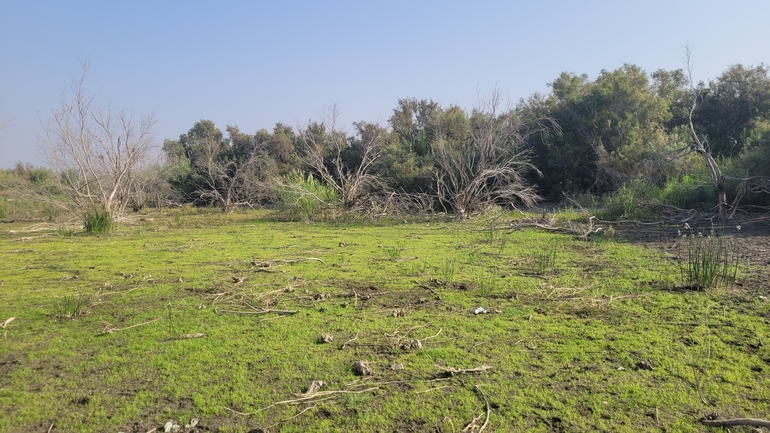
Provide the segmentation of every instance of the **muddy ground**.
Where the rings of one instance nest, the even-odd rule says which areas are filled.
[[[616,236],[635,244],[667,253],[676,260],[687,260],[689,240],[683,236],[700,235],[707,236],[713,233],[729,240],[729,247],[738,257],[741,274],[738,280],[738,286],[753,290],[770,291],[770,216],[764,214],[749,216],[737,216],[728,222],[718,222],[705,218],[693,218],[685,222],[678,223],[642,224],[634,222],[608,223],[600,224],[614,230]]]

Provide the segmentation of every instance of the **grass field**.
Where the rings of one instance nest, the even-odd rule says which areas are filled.
[[[211,210],[190,210],[161,214],[145,214],[108,235],[89,236],[61,227],[41,227],[37,232],[24,223],[5,224],[0,235],[0,323],[13,316],[0,332],[0,432],[145,432],[178,424],[177,431],[361,432],[560,431],[723,431],[700,424],[703,416],[767,418],[770,414],[770,349],[762,343],[770,336],[768,287],[739,285],[752,268],[741,264],[737,285],[692,291],[682,280],[684,252],[664,254],[605,235],[586,240],[535,230],[513,231],[504,227],[511,215],[460,222],[437,221],[390,224],[273,222],[260,213],[221,214]],[[353,365],[365,360],[372,374],[359,375]],[[752,431],[740,426],[730,431]]]

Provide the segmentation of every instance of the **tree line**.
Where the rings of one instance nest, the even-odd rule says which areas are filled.
[[[429,99],[400,98],[385,125],[364,121],[354,122],[349,129],[339,124],[337,106],[327,108],[318,119],[294,126],[278,123],[273,129],[247,133],[229,124],[223,132],[210,120],[201,120],[177,138],[163,141],[161,161],[149,164],[153,116],[137,117],[96,108],[83,89],[83,78],[73,84],[72,98],[63,100],[62,107],[53,111],[42,146],[49,169],[20,164],[2,174],[4,189],[56,200],[86,217],[105,214],[113,217],[129,207],[187,204],[218,207],[227,212],[239,207],[272,206],[295,219],[312,219],[326,215],[348,213],[445,212],[464,218],[494,205],[511,207],[531,205],[543,199],[599,197],[615,218],[658,215],[662,209],[697,208],[716,211],[721,218],[730,217],[741,204],[767,205],[770,168],[770,79],[767,66],[732,65],[712,81],[695,83],[691,78],[688,52],[688,68],[649,73],[630,63],[595,78],[564,72],[549,83],[550,92],[509,103],[497,89],[469,110],[455,105],[443,106]]]

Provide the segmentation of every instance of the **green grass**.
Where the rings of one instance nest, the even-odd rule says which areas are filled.
[[[171,420],[183,426],[195,417],[207,431],[244,432],[263,427],[272,432],[381,431],[460,431],[490,407],[489,431],[706,431],[696,420],[713,412],[723,417],[767,417],[770,412],[770,358],[767,303],[752,295],[763,288],[684,290],[676,258],[613,239],[579,241],[570,236],[533,231],[490,233],[476,221],[367,225],[348,223],[271,222],[263,212],[223,214],[217,210],[188,209],[166,214],[152,214],[102,236],[61,236],[53,224],[49,232],[25,232],[19,223],[10,224],[0,236],[1,277],[0,322],[15,317],[0,334],[0,431],[84,431],[149,431]],[[552,252],[557,271],[544,277],[528,275],[537,252]],[[289,404],[275,404],[296,398],[316,379],[327,383],[321,391],[345,391]],[[364,378],[353,374],[354,361],[368,360],[375,373]],[[446,376],[444,368],[469,369],[489,364],[492,370]],[[405,350],[404,341],[420,340],[422,349]],[[319,343],[321,333],[333,336],[332,343]],[[481,306],[491,313],[474,315],[472,309]],[[383,248],[400,250],[395,260]],[[637,367],[648,362],[653,370]]]
[[[685,282],[693,288],[702,289],[716,287],[721,285],[730,286],[735,282],[738,266],[738,256],[725,238],[714,234],[704,237],[700,232],[698,236],[692,234],[689,238],[687,264],[683,272]]]

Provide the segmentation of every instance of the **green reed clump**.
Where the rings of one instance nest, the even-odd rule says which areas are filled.
[[[687,261],[684,266],[683,273],[683,279],[687,285],[700,289],[704,289],[722,286],[732,286],[736,280],[738,265],[738,257],[728,239],[717,235],[713,233],[709,236],[704,237],[701,233],[689,236]]]

